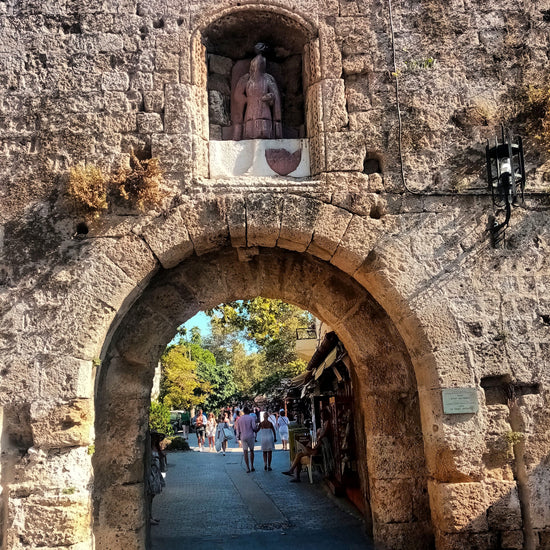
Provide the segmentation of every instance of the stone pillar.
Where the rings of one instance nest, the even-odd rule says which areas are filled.
[[[3,545],[12,550],[31,547],[76,546],[80,549],[92,548],[92,519],[90,489],[92,477],[91,465],[93,412],[91,399],[74,399],[66,402],[35,401],[31,404],[17,403],[4,408],[2,416],[2,524]]]

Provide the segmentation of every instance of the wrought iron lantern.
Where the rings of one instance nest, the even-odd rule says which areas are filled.
[[[510,221],[512,206],[517,206],[523,204],[525,181],[525,170],[522,139],[518,137],[513,141],[511,133],[506,136],[502,127],[502,142],[496,137],[494,147],[488,142],[486,148],[487,176],[492,195],[493,204],[495,209],[505,209],[505,220],[499,223],[496,212],[491,229],[494,247],[498,245],[504,238],[504,232]]]

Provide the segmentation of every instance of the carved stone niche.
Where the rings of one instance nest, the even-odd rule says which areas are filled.
[[[306,135],[304,100],[304,89],[302,81],[302,61],[304,49],[311,38],[300,24],[289,16],[271,11],[243,10],[219,18],[203,32],[203,42],[207,51],[208,74],[207,83],[209,110],[210,177],[290,175],[295,178],[309,176],[309,153]],[[275,140],[249,139],[235,128],[235,105],[232,106],[232,93],[250,70],[251,61],[258,55],[256,45],[263,42],[268,48],[261,52],[265,59],[265,72],[275,81],[280,97],[281,124]]]

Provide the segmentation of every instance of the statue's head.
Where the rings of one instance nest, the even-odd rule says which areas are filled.
[[[253,58],[250,64],[250,75],[253,76],[266,73],[266,60],[264,56],[259,54],[254,58]]]
[[[263,55],[268,50],[268,46],[264,43],[260,42],[256,44],[254,48],[256,55],[261,54]]]

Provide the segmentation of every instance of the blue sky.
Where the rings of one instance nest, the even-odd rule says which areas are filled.
[[[210,335],[210,319],[205,313],[201,311],[193,317],[183,324],[189,330],[194,327],[198,327],[201,331],[201,335],[204,337]]]

